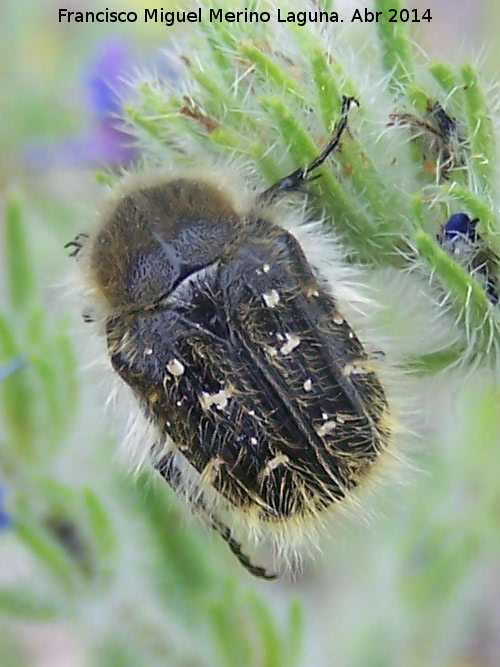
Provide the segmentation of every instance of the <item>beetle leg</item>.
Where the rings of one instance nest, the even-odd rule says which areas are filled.
[[[300,191],[303,184],[317,177],[309,174],[323,164],[331,153],[335,151],[339,146],[341,137],[347,126],[348,116],[351,105],[354,104],[359,107],[359,101],[354,97],[342,96],[342,103],[341,116],[336,128],[333,137],[320,154],[304,168],[299,168],[282,178],[263,192],[259,197],[262,202],[268,203],[283,193],[296,191]]]
[[[234,539],[228,526],[212,515],[208,510],[203,500],[199,497],[194,497],[190,494],[188,499],[195,512],[199,513],[212,529],[216,531],[222,538],[243,567],[249,571],[254,576],[268,580],[273,580],[278,578],[279,574],[270,573],[264,568],[253,564],[250,559],[244,552],[241,543]],[[156,469],[175,492],[181,488],[182,484],[182,473],[174,461],[174,455],[171,451],[156,465]]]

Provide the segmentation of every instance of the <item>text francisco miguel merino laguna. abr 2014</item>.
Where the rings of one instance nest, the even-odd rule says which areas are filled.
[[[303,11],[295,12],[276,8],[276,12],[244,10],[234,12],[221,9],[199,7],[196,11],[166,11],[156,8],[152,9],[144,8],[143,12],[110,10],[106,8],[100,11],[75,11],[62,8],[58,10],[59,23],[135,23],[141,21],[145,23],[162,23],[169,27],[177,23],[200,23],[204,21],[212,22],[216,21],[230,23],[267,23],[272,20],[282,23],[294,23],[302,26],[308,23],[343,23],[344,19],[336,11]],[[385,20],[389,22],[418,22],[422,20],[431,21],[430,10],[404,9],[400,10],[389,9],[385,12],[379,11],[373,12],[365,8],[354,10],[350,16],[345,18],[346,22],[370,23]]]

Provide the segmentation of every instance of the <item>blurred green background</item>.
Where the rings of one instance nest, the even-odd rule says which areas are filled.
[[[118,96],[128,94],[122,82],[146,69],[173,80],[179,75],[169,50],[188,41],[190,26],[58,24],[56,15],[62,2],[25,0],[21,3],[2,3],[0,33],[0,207],[2,211],[0,271],[0,664],[60,667],[106,665],[303,665],[333,667],[402,665],[489,666],[500,665],[500,390],[488,373],[447,374],[421,381],[420,404],[430,435],[413,443],[406,479],[374,497],[370,522],[342,519],[317,559],[298,581],[258,582],[243,572],[217,537],[185,518],[169,491],[145,474],[132,479],[126,460],[117,454],[117,437],[103,411],[105,390],[80,324],[78,299],[66,281],[73,268],[62,246],[89,223],[104,174],[138,159],[132,142],[111,120],[120,105],[105,80],[111,80]],[[463,58],[481,59],[480,72],[486,80],[498,78],[500,6],[494,2],[414,1],[410,7],[430,8],[433,19],[411,35],[430,55],[458,63]],[[68,9],[104,9],[103,3],[72,1]],[[151,4],[123,0],[116,8],[138,10]],[[335,4],[339,11],[365,5],[345,1]],[[352,27],[353,45],[367,33]]]

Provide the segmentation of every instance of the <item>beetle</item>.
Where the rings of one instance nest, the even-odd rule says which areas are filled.
[[[368,477],[393,438],[393,415],[377,360],[369,353],[346,318],[328,280],[306,256],[304,249],[280,217],[285,215],[279,203],[314,179],[316,169],[338,148],[355,98],[343,97],[341,116],[331,139],[322,152],[304,168],[296,169],[262,192],[244,198],[220,179],[208,175],[162,174],[128,182],[116,192],[95,233],[80,236],[67,245],[82,265],[86,287],[98,309],[112,369],[132,391],[155,435],[149,452],[155,469],[222,536],[244,567],[257,576],[270,579],[278,575],[252,562],[234,535],[234,527],[243,526],[259,541],[268,537],[283,551],[291,534],[322,522],[325,513],[348,498]]]

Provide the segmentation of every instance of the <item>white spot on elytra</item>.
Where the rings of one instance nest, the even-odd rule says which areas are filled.
[[[351,375],[366,374],[372,372],[368,362],[361,360],[356,360],[351,363],[345,365],[342,370],[342,374],[346,377]]]
[[[327,421],[316,429],[317,434],[321,437],[331,432],[335,429],[337,424],[334,420],[330,420],[328,421]]]
[[[177,359],[174,358],[168,361],[166,365],[167,371],[176,377],[180,376],[184,373],[185,369],[184,365]]]
[[[327,413],[323,412],[322,414],[322,418],[324,421],[328,420],[329,416]]]
[[[144,352],[145,355],[148,356],[153,354],[153,349],[149,347],[150,348],[146,348]]]
[[[316,288],[312,287],[308,287],[306,290],[305,295],[307,298],[312,298],[312,297],[316,298],[319,297],[319,292]]]
[[[303,383],[303,387],[306,392],[310,392],[312,389],[312,382],[311,378],[309,378]]]
[[[271,291],[267,292],[262,295],[264,301],[267,307],[271,308],[275,308],[277,304],[278,304],[280,300],[280,296],[276,290],[272,289]]]
[[[270,265],[266,263],[267,264],[264,264],[262,268],[263,272],[267,274],[270,270]]]
[[[222,389],[218,392],[210,394],[204,391],[199,398],[200,403],[203,409],[207,410],[214,406],[219,410],[222,410],[226,408],[229,400],[233,394],[231,387]]]
[[[251,437],[250,440],[250,442],[252,445],[256,445],[258,442],[257,438],[253,437]]]
[[[344,319],[341,317],[337,315],[333,318],[334,325],[335,324],[339,326],[340,326],[344,323]]]
[[[286,355],[290,353],[297,347],[300,345],[300,338],[294,334],[287,333],[285,334],[287,341],[281,348],[280,351],[282,355]]]

